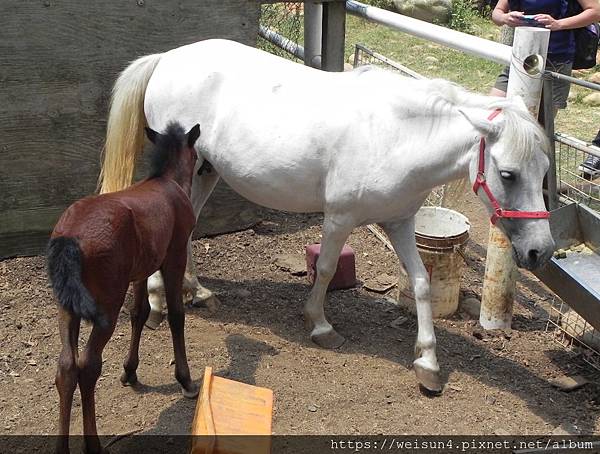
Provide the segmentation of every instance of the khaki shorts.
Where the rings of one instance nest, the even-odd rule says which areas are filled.
[[[570,82],[556,79],[553,79],[553,95],[554,107],[558,109],[564,109],[567,105],[567,101],[570,89]],[[546,68],[551,71],[570,76],[572,71],[572,63],[556,63],[548,60]],[[507,66],[498,77],[494,86],[498,89],[506,92],[507,90],[509,71],[509,67]]]

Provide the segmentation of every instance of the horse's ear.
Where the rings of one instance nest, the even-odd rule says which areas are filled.
[[[197,124],[192,128],[191,128],[189,132],[186,134],[187,138],[187,143],[188,147],[192,148],[200,135],[200,126],[201,125]]]
[[[149,127],[145,127],[146,136],[147,136],[151,143],[156,144],[156,139],[158,135],[158,133],[150,128]]]
[[[481,135],[486,137],[490,140],[495,140],[499,135],[501,130],[501,126],[497,120],[491,121],[486,118],[479,118],[464,110],[458,108],[458,110],[465,118]]]

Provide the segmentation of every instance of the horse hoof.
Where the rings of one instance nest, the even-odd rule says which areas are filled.
[[[215,295],[211,293],[209,297],[204,299],[205,298],[196,298],[198,297],[193,298],[191,305],[195,307],[208,309],[210,313],[216,313],[220,305],[221,304],[219,300]]]
[[[166,316],[161,312],[151,310],[147,320],[145,323],[145,326],[150,329],[155,330],[158,328]]]
[[[186,388],[182,386],[182,393],[185,398],[190,399],[195,399],[198,397],[199,391],[199,387],[193,384],[190,384],[186,390]]]
[[[136,372],[128,373],[124,371],[121,376],[120,379],[122,385],[125,386],[133,386],[137,384],[138,380]]]
[[[345,342],[345,338],[339,334],[333,329],[326,332],[314,335],[311,335],[311,340],[316,344],[323,348],[328,349],[335,349],[341,347]]]
[[[439,367],[432,367],[422,358],[418,358],[413,364],[417,379],[421,386],[428,392],[434,394],[440,394],[443,388],[439,374]]]

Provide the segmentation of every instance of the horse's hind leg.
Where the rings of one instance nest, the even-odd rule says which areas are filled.
[[[198,389],[192,382],[188,365],[185,347],[184,327],[185,323],[185,314],[182,296],[182,281],[185,268],[185,260],[173,251],[179,251],[174,247],[168,254],[167,258],[161,268],[164,280],[168,314],[168,320],[172,337],[175,360],[175,377],[181,386],[184,397],[189,398],[195,398],[198,394]]]
[[[324,312],[324,305],[328,286],[336,271],[338,259],[344,244],[352,230],[354,226],[337,220],[326,214],[323,225],[323,237],[319,256],[316,266],[316,278],[309,297],[304,307],[305,320],[311,332],[311,340],[321,347],[328,348],[336,348],[342,345],[345,341],[344,337],[338,334],[326,319]]]
[[[410,278],[414,291],[417,312],[418,324],[417,341],[415,347],[415,354],[416,358],[413,364],[417,378],[421,385],[430,391],[441,392],[442,386],[436,354],[436,341],[432,318],[429,276],[424,266],[416,247],[414,232],[414,218],[395,223],[380,224],[388,236],[399,258],[403,263]]]
[[[82,400],[83,422],[84,427],[85,449],[86,454],[108,453],[108,451],[102,449],[97,432],[95,410],[95,387],[102,370],[102,353],[105,346],[114,331],[118,317],[118,313],[123,301],[125,291],[119,299],[115,299],[114,303],[109,306],[111,308],[110,313],[104,311],[108,321],[107,326],[94,325],[85,349],[79,358],[78,364],[79,372],[79,384]]]
[[[120,379],[123,385],[133,385],[137,383],[137,376],[136,371],[139,364],[139,347],[142,330],[150,312],[150,306],[148,301],[147,284],[147,279],[133,283],[134,299],[134,303],[130,312],[131,325],[132,329],[129,352],[123,364],[124,371]]]
[[[69,453],[69,448],[68,439],[73,396],[78,380],[77,360],[78,354],[78,341],[80,325],[80,319],[59,306],[58,311],[58,322],[62,348],[58,361],[55,383],[59,394],[60,407],[59,424],[59,436],[57,440],[56,453],[65,454]]]

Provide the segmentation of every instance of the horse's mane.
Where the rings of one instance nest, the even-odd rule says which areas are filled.
[[[370,81],[371,86],[378,85],[380,89],[388,90],[387,97],[398,96],[398,105],[410,108],[412,113],[422,115],[424,120],[430,118],[430,133],[433,133],[436,124],[446,117],[457,114],[457,109],[466,108],[474,108],[486,110],[490,113],[496,109],[502,109],[503,127],[497,131],[504,140],[504,153],[509,157],[521,162],[530,158],[534,150],[541,148],[545,153],[549,148],[549,144],[546,134],[536,120],[527,110],[519,100],[478,94],[470,91],[452,82],[441,79],[415,79],[407,77],[403,77],[396,73],[372,66],[355,70],[358,77],[372,77],[380,79],[379,84]]]
[[[156,142],[150,155],[150,169],[149,178],[154,178],[162,176],[168,169],[171,163],[178,158],[179,153],[183,148],[185,141],[185,132],[180,123],[172,122],[167,125],[166,131],[162,134],[157,134],[156,138]]]
[[[447,109],[460,108],[480,108],[490,112],[501,108],[504,121],[502,127],[498,132],[504,139],[503,154],[520,162],[530,159],[536,149],[540,149],[546,153],[549,149],[549,143],[546,133],[520,100],[476,94],[446,80],[436,79],[424,82],[429,85],[427,103],[433,112],[441,114]]]

